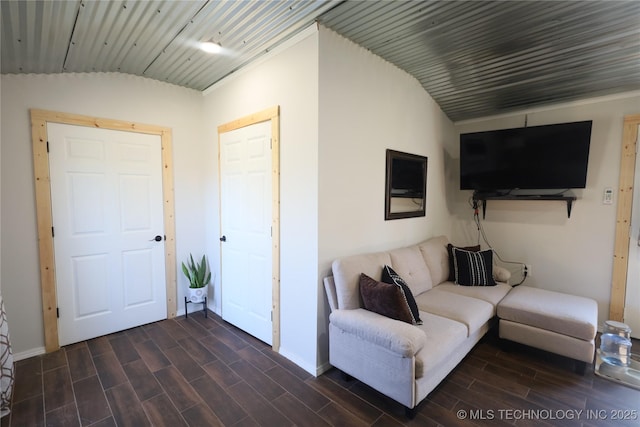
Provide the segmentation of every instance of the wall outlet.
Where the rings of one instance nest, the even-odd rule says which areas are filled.
[[[526,277],[531,277],[532,275],[532,266],[529,264],[523,264],[522,267],[522,274],[524,275],[525,271],[526,273]]]

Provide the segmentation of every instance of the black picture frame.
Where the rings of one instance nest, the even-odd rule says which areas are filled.
[[[387,149],[386,154],[385,212],[385,220],[390,220],[426,216],[426,191],[428,158],[424,156]]]

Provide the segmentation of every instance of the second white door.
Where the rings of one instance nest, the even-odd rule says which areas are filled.
[[[272,244],[271,227],[272,223],[271,122],[267,121],[220,134],[221,219],[221,290],[222,318],[268,344],[272,344]]]
[[[165,272],[161,145],[159,136],[79,126],[50,123],[47,127],[48,132],[57,295],[59,311],[59,343],[64,345],[163,319],[167,317]]]

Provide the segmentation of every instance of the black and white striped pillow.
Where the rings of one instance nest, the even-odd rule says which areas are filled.
[[[493,277],[493,251],[489,250],[474,252],[453,247],[453,254],[455,283],[464,286],[495,286],[496,283]]]
[[[401,289],[404,300],[407,304],[410,310],[412,318],[412,323],[418,325],[424,324],[419,315],[419,310],[414,297],[409,287],[403,279],[389,266],[385,265],[383,269],[381,281],[385,283],[397,285]]]

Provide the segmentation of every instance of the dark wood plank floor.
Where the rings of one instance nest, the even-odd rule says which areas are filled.
[[[640,392],[595,376],[591,366],[583,377],[572,372],[573,363],[567,359],[524,347],[517,347],[507,353],[501,351],[494,333],[488,334],[420,406],[415,420],[406,420],[403,407],[355,380],[347,381],[334,369],[316,378],[272,351],[270,347],[228,324],[211,312],[208,319],[199,312],[189,317],[163,321],[69,346],[57,352],[18,362],[11,414],[1,419],[1,427],[44,426],[257,426],[328,426],[401,426],[513,425],[520,426],[640,426]]]

